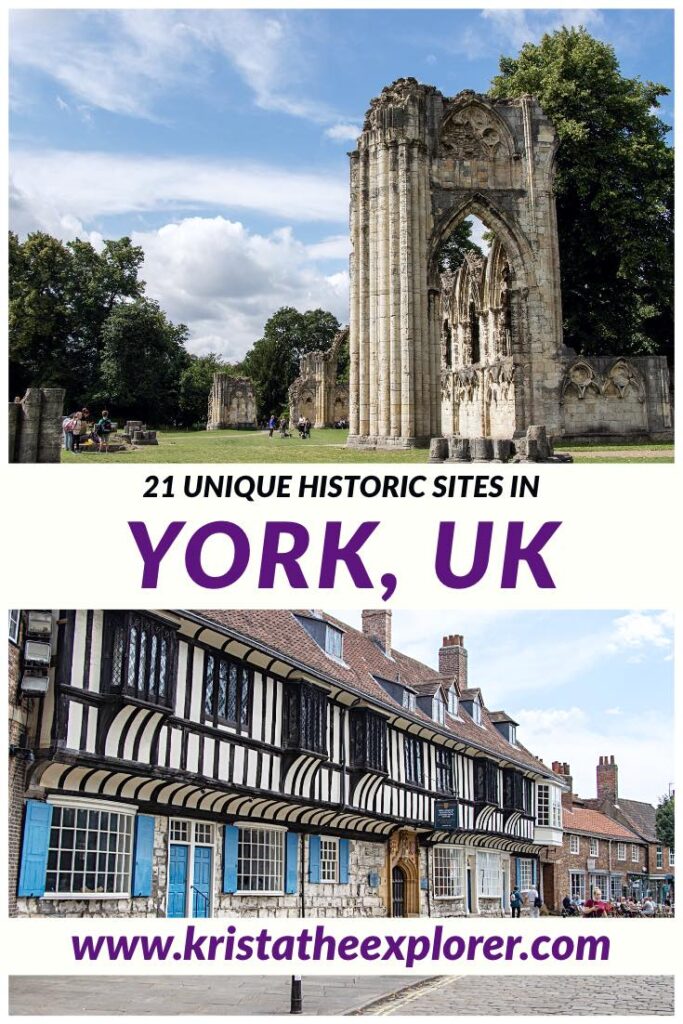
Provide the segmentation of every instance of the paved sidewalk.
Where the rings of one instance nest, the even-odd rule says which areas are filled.
[[[289,1014],[291,977],[268,976],[187,977],[61,976],[10,976],[9,981],[9,1015],[258,1015]],[[328,1015],[345,1015],[386,996],[407,991],[424,978],[396,976],[359,977],[323,977],[303,977],[303,1014]]]
[[[611,1015],[674,1015],[674,977],[582,976],[545,976],[513,977],[470,976],[457,978],[438,978],[407,991],[384,998],[360,1011],[362,1015],[432,1016],[443,1015],[455,1016],[572,1015],[582,1016]]]

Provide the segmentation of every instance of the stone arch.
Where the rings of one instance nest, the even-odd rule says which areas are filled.
[[[562,346],[557,231],[551,179],[557,141],[555,131],[532,96],[495,101],[468,90],[451,99],[413,79],[399,79],[373,101],[356,149],[351,155],[350,444],[395,447],[426,445],[431,437],[456,432],[472,437],[491,430],[493,436],[504,437],[522,434],[531,423],[544,423],[552,434],[558,428]],[[472,333],[483,332],[478,383],[461,367],[445,366],[452,347],[441,303],[442,284],[437,263],[438,248],[459,222],[473,213],[496,235],[507,259],[496,248],[483,279],[469,275],[481,319],[472,322]],[[505,376],[514,386],[506,390],[486,386],[485,380],[500,379],[488,371],[503,358],[512,363]],[[475,405],[463,419],[452,398],[464,390]],[[495,414],[487,416],[481,395],[495,397]],[[510,343],[500,345],[497,340],[506,317]],[[458,375],[451,382],[443,379],[445,369]],[[505,287],[498,287],[506,263]]]
[[[515,228],[510,225],[501,211],[497,209],[495,203],[483,194],[475,194],[443,214],[440,220],[435,226],[431,234],[429,250],[429,269],[430,281],[437,274],[436,261],[439,249],[461,222],[473,215],[478,217],[500,240],[512,264],[513,273],[517,286],[531,288],[536,286],[533,252],[529,241],[520,227]]]

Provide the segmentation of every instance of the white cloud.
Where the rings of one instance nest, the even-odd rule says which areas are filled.
[[[668,611],[658,612],[642,612],[638,611],[628,613],[614,620],[614,639],[611,647],[616,650],[620,648],[643,648],[651,646],[668,650],[672,649],[674,618],[673,613]]]
[[[24,230],[33,218],[33,226],[56,231],[66,216],[87,223],[104,216],[159,211],[186,211],[250,209],[291,221],[335,221],[346,223],[348,215],[348,185],[345,178],[259,165],[251,165],[193,158],[167,158],[88,152],[18,150],[12,154],[12,177],[13,223],[16,230]]]
[[[315,259],[325,259],[344,260],[348,259],[351,249],[350,237],[348,234],[331,236],[316,243],[308,244],[307,249],[309,257]]]
[[[19,11],[12,16],[11,55],[14,69],[33,69],[53,79],[61,88],[92,107],[134,117],[157,119],[159,100],[175,90],[207,90],[216,61],[226,60],[252,93],[255,105],[263,109],[278,111],[323,125],[340,121],[340,114],[315,96],[312,74],[316,52],[302,29],[287,12],[236,10],[210,11],[134,10],[99,12],[71,11]]]
[[[341,122],[330,126],[325,131],[325,136],[335,141],[347,142],[351,142],[355,143],[361,131],[360,125],[351,123]]]
[[[248,231],[242,224],[219,217],[209,218],[193,217],[165,225],[156,231],[134,232],[133,241],[144,248],[145,260],[141,275],[147,283],[147,294],[158,300],[173,321],[187,323],[191,330],[190,350],[199,353],[217,352],[232,360],[242,357],[250,345],[260,336],[266,319],[281,305],[290,305],[302,310],[320,307],[332,311],[342,323],[348,319],[348,276],[344,273],[325,275],[316,265],[306,245],[297,240],[291,228],[280,229],[266,236]]]
[[[501,50],[508,53],[518,50],[527,42],[537,43],[543,34],[552,32],[564,26],[594,28],[603,24],[604,18],[600,10],[582,9],[553,9],[547,10],[490,8],[482,11],[481,16],[487,23],[481,26],[468,26],[465,30],[438,40],[433,40],[433,45],[438,45],[450,52],[459,54],[473,60],[489,56],[499,56]]]
[[[192,40],[170,12],[146,10],[115,12],[55,11],[14,11],[11,20],[11,59],[15,68],[28,68],[50,77],[72,96],[94,107],[116,113],[151,119],[156,100],[168,89],[184,82],[196,81],[203,71],[192,58]]]
[[[596,703],[590,710],[576,707],[543,709],[528,708],[516,712],[515,716],[520,726],[518,735],[521,742],[549,765],[555,760],[569,763],[574,781],[574,791],[584,797],[595,797],[595,769],[600,755],[614,755],[619,768],[619,792],[625,797],[655,803],[672,780],[673,760],[672,729],[662,727],[661,712],[645,710],[637,714],[621,714],[616,718],[606,719]]]

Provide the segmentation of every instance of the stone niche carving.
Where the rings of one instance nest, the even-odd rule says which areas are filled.
[[[214,375],[208,402],[207,430],[228,429],[255,429],[257,425],[256,401],[251,380],[243,377],[235,377],[219,372]]]
[[[350,154],[350,217],[349,446],[376,448],[428,447],[431,437],[511,439],[524,437],[529,426],[543,424],[551,438],[620,436],[671,437],[673,420],[668,368],[660,357],[583,359],[563,344],[559,253],[553,184],[558,141],[554,127],[533,96],[495,100],[467,89],[451,99],[412,78],[401,78],[371,101],[356,150]],[[445,276],[439,272],[439,252],[458,225],[472,214],[480,219],[494,238],[486,257],[467,256],[461,266]],[[299,392],[316,405],[317,390],[301,381]]]
[[[349,384],[337,380],[338,366],[341,350],[348,342],[348,328],[344,328],[336,334],[330,347],[327,351],[316,350],[306,354],[300,359],[300,373],[289,389],[290,424],[295,424],[301,416],[308,418],[313,426],[322,427],[332,427],[339,423],[347,423],[349,412]]]

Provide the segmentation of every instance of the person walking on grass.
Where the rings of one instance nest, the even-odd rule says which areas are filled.
[[[104,409],[101,417],[95,427],[99,445],[99,451],[108,452],[108,448],[109,438],[113,428],[113,425],[110,419],[108,410]]]
[[[272,438],[277,422],[275,415],[271,413],[268,423],[269,437]]]
[[[73,453],[80,453],[80,442],[83,426],[82,417],[82,413],[79,411],[74,414],[73,420],[72,437]]]

